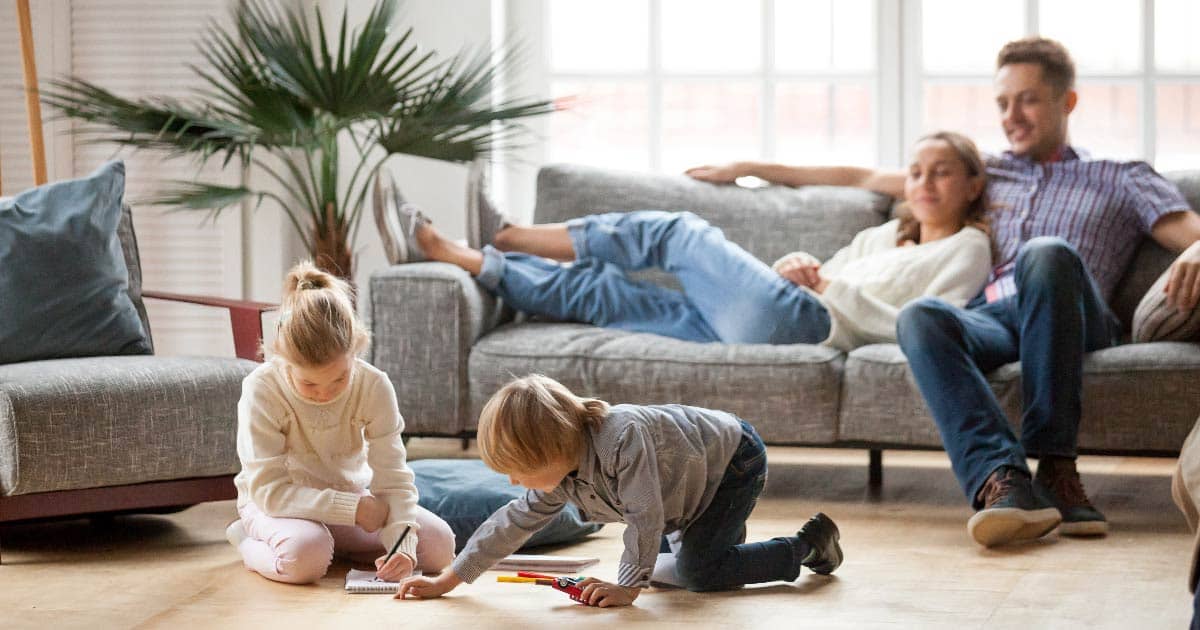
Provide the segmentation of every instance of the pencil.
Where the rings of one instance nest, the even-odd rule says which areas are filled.
[[[397,551],[401,543],[404,539],[411,528],[409,524],[403,531],[400,537],[395,542],[382,563],[386,564]]]

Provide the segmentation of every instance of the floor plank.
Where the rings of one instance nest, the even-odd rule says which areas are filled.
[[[748,526],[751,540],[791,534],[815,511],[824,511],[839,522],[847,561],[830,579],[806,573],[794,584],[774,584],[715,594],[649,590],[630,609],[602,610],[583,607],[550,590],[495,582],[494,572],[440,600],[396,602],[385,596],[347,595],[340,590],[348,564],[338,562],[319,584],[302,587],[275,584],[245,570],[223,537],[224,526],[234,515],[232,501],[201,505],[175,515],[122,517],[100,522],[81,520],[1,527],[0,603],[6,628],[177,628],[184,627],[275,628],[403,626],[407,628],[508,627],[566,623],[573,628],[649,627],[664,628],[826,627],[831,628],[1139,628],[1185,627],[1190,617],[1190,597],[1184,587],[1192,538],[1168,494],[1173,460],[1083,457],[1080,465],[1089,493],[1110,518],[1113,533],[1102,539],[1067,539],[1052,535],[1035,544],[996,550],[982,549],[968,539],[964,525],[970,514],[942,452],[885,452],[884,487],[878,499],[866,493],[867,454],[863,451],[771,447],[771,479]],[[622,547],[620,526],[610,525],[582,543],[555,552],[597,555],[603,562],[590,573],[612,579]],[[450,440],[412,440],[412,458],[471,456]]]

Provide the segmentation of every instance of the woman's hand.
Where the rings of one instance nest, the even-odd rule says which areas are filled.
[[[732,163],[728,164],[716,166],[712,165],[707,165],[691,168],[685,171],[685,174],[697,180],[721,184],[732,184],[738,177],[748,174],[743,172],[739,163]]]
[[[419,598],[437,598],[458,586],[463,581],[451,570],[446,568],[436,579],[422,576],[411,577],[403,581],[394,597],[396,599],[404,599],[409,595]]]
[[[815,289],[822,280],[819,274],[821,263],[815,257],[803,252],[794,252],[783,257],[774,263],[772,268],[783,277],[796,285]]]
[[[359,527],[368,532],[375,532],[385,525],[390,509],[386,502],[369,494],[360,497],[356,511],[355,522]]]
[[[377,569],[376,574],[380,579],[390,582],[398,582],[411,575],[415,566],[414,560],[407,555],[399,552],[394,554],[388,560],[386,554],[376,559],[375,564]]]
[[[629,606],[640,594],[641,589],[636,587],[625,587],[609,583],[593,578],[587,578],[578,584],[582,589],[581,599],[589,605],[603,607]]]

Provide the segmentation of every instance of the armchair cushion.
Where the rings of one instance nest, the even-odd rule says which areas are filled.
[[[147,354],[152,351],[145,328],[129,292],[129,274],[118,233],[124,192],[124,164],[119,161],[108,162],[87,177],[44,185],[0,201],[0,296],[0,364],[51,358],[108,355]]]
[[[236,453],[236,408],[242,381],[258,364],[240,359],[188,357],[120,356],[61,359],[0,365],[0,495],[8,496],[232,474],[241,469]]]

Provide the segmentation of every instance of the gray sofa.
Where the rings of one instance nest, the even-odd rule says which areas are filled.
[[[879,451],[890,448],[940,448],[941,441],[900,350],[894,343],[861,347],[847,354],[824,346],[700,344],[573,323],[536,322],[510,312],[458,268],[434,262],[393,266],[371,276],[369,310],[375,334],[370,360],[393,378],[410,434],[469,437],[484,401],[512,376],[533,372],[545,373],[579,392],[612,401],[643,403],[680,402],[729,410],[754,423],[769,444],[863,447],[872,450],[872,483],[878,483]],[[748,189],[710,185],[679,176],[636,174],[565,165],[543,167],[538,176],[535,221],[553,222],[597,212],[643,209],[688,210],[703,216],[760,259],[768,262],[797,248],[825,259],[850,241],[855,232],[888,220],[893,200],[855,189],[828,187]],[[1200,411],[1200,345],[1194,343],[1126,344],[1086,356],[1085,395],[1080,444],[1088,452],[1166,455],[1176,453]],[[1146,240],[1120,286],[1113,307],[1127,325],[1141,296],[1174,256]],[[1021,393],[1019,364],[1007,364],[988,376],[1015,425],[1020,419]],[[1200,208],[1200,171],[1170,173],[1169,177],[1185,192],[1193,209]]]
[[[0,365],[0,522],[123,511],[170,511],[203,501],[229,499],[237,495],[231,478],[241,469],[236,452],[236,407],[242,380],[254,367],[261,331],[261,314],[275,305],[142,291],[140,262],[129,207],[125,208],[118,232],[129,272],[130,294],[146,328],[150,331],[142,297],[204,304],[229,310],[238,358],[166,357],[143,355],[53,359]]]

